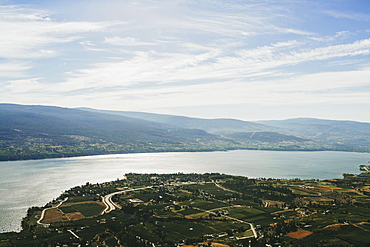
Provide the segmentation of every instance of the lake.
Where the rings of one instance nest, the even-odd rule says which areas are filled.
[[[320,179],[341,178],[343,173],[359,173],[359,165],[367,163],[370,158],[370,153],[332,152],[261,151],[253,150],[237,150],[225,152],[203,152],[151,153],[107,155],[54,159],[0,162],[0,232],[17,231],[21,229],[20,224],[21,220],[26,214],[27,209],[32,206],[42,206],[70,188],[88,182],[93,183],[110,181],[123,177],[123,174],[131,172],[140,173],[174,173],[178,172],[189,173],[197,173],[216,172],[257,178],[261,177],[282,178]]]

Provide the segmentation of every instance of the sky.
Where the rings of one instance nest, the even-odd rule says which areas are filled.
[[[207,118],[234,118],[249,121],[303,117],[370,122],[370,2],[365,0],[179,0],[78,0],[0,0],[0,102],[33,105],[49,105],[65,107],[88,107],[107,110],[137,111]]]

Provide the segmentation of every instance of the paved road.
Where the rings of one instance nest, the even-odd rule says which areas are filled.
[[[148,188],[152,188],[154,186],[146,186],[148,187],[144,187],[138,188],[125,190],[112,193],[102,197],[102,201],[106,207],[101,213],[102,215],[110,212],[116,209],[121,209],[122,207],[112,201],[112,198],[114,195],[121,194],[132,191],[148,189]],[[193,184],[206,183],[213,183],[211,182],[181,182],[183,183],[171,184],[164,184],[167,186],[176,186]]]
[[[236,221],[237,221],[244,224],[248,224],[250,225],[250,229],[253,233],[254,238],[257,238],[258,236],[256,231],[252,223],[248,222],[235,218],[229,216],[223,215],[223,217]],[[214,214],[214,210],[215,211],[227,208],[230,208],[230,206],[226,206],[228,207],[223,207],[207,210],[205,210],[195,207],[192,208],[205,212]],[[250,237],[246,237],[242,238],[238,238],[241,239],[243,239],[248,238]]]
[[[243,220],[238,219],[228,216],[223,216],[225,217],[242,223],[249,224],[254,236],[254,238],[257,238],[258,236],[256,231],[252,223],[243,221]],[[214,183],[217,187],[226,191],[232,192],[240,194],[242,194],[242,193],[228,189],[220,185],[215,182]],[[266,208],[268,206],[268,202],[264,202],[267,204],[265,204]],[[210,211],[205,211],[208,212],[212,212]]]
[[[122,207],[112,201],[112,198],[114,195],[121,194],[132,191],[148,189],[154,187],[152,186],[146,186],[148,187],[144,187],[138,188],[125,190],[112,193],[102,197],[102,201],[105,205],[106,207],[102,212],[101,214],[105,214],[110,212],[116,209],[121,209]]]
[[[102,197],[102,200],[106,207],[101,214],[105,214],[110,212],[116,209],[121,209],[122,207],[111,200],[114,195],[121,194],[132,191],[148,189],[148,188],[152,188],[154,186],[146,186],[148,187],[144,187],[138,188],[125,190],[112,193]],[[239,192],[233,191],[229,189],[223,187],[215,182],[183,182],[185,183],[171,184],[167,184],[165,185],[176,186],[190,184],[209,183],[213,183],[218,187],[226,191],[241,193]],[[227,216],[223,216],[225,217],[245,224],[249,224],[250,228],[253,233],[254,238],[258,238],[257,233],[252,223],[248,222],[246,222],[242,220]],[[199,209],[199,210],[210,213],[214,213],[212,211],[221,209],[223,208],[216,208],[218,209],[207,210],[203,210]]]
[[[255,238],[259,237],[258,236],[256,231],[252,223],[248,222],[246,222],[242,220],[235,218],[227,216],[223,216],[225,217],[242,223],[248,224],[250,225],[250,229],[252,230],[254,237]]]
[[[81,239],[78,235],[71,230],[66,230],[69,232],[75,237],[78,239]]]

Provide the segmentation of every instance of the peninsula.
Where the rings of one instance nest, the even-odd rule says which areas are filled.
[[[181,246],[313,246],[365,246],[370,240],[370,174],[367,170],[369,166],[362,166],[361,171],[366,167],[365,172],[358,174],[343,174],[343,179],[319,180],[282,179],[262,178],[255,179],[216,173],[196,174],[139,174],[133,173],[125,174],[124,178],[109,182],[97,184],[88,183],[69,189],[43,207],[31,207],[22,223],[23,230],[18,233],[13,232],[0,234],[0,246],[125,246],[130,247]]]

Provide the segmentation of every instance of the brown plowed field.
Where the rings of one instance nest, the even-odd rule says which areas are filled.
[[[298,231],[294,232],[288,233],[286,236],[294,238],[299,239],[306,237],[312,234],[312,232],[299,229]]]
[[[58,221],[68,221],[68,219],[65,215],[65,214],[61,212],[58,208],[53,208],[45,211],[44,220],[43,218],[42,223],[50,223]]]
[[[222,244],[218,243],[213,243],[212,241],[211,246],[214,247],[229,247],[229,245]],[[198,243],[198,245],[205,245],[209,243],[210,242],[206,242],[202,243]]]
[[[46,210],[42,223],[47,223],[45,224],[56,222],[64,221],[77,220],[85,218],[86,217],[79,212],[65,213],[64,213],[60,210],[57,208],[54,208]]]

